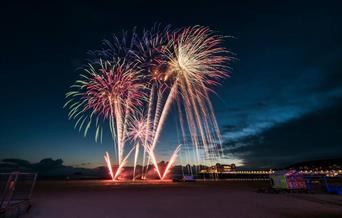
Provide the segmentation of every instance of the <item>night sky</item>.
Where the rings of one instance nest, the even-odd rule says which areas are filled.
[[[1,105],[0,158],[18,158],[35,162],[47,157],[62,158],[68,165],[91,167],[103,165],[103,151],[113,151],[110,141],[100,144],[94,142],[93,137],[84,138],[82,134],[73,128],[74,122],[68,120],[66,111],[62,108],[65,101],[64,96],[71,84],[77,79],[80,72],[76,69],[84,63],[88,50],[100,48],[101,40],[111,38],[112,33],[120,33],[123,29],[130,30],[136,26],[139,30],[150,27],[157,22],[175,27],[179,27],[198,24],[208,26],[221,34],[234,37],[227,38],[225,46],[234,53],[236,60],[231,64],[232,68],[231,78],[225,80],[221,86],[215,88],[217,95],[211,95],[224,139],[224,147],[226,158],[221,162],[242,164],[249,167],[267,167],[284,166],[298,161],[327,158],[342,157],[342,12],[342,1],[234,1],[221,3],[197,1],[193,3],[167,1],[163,3],[139,2],[124,3],[95,1],[90,2],[48,4],[38,3],[16,3],[7,1],[1,5],[0,18],[1,30],[0,39]],[[177,141],[171,116],[160,141],[159,154],[168,156],[174,148]]]

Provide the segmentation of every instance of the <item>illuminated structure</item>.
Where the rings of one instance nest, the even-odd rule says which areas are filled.
[[[205,178],[224,179],[245,180],[268,180],[270,175],[275,172],[272,170],[241,170],[236,168],[235,164],[229,164],[231,165],[223,164],[216,164],[215,166],[205,167],[202,168],[199,172],[200,179],[201,178]]]

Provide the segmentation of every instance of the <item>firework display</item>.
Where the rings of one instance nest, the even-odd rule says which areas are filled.
[[[180,128],[182,145],[191,144],[195,159],[199,162],[203,159],[211,159],[220,158],[222,154],[220,130],[214,114],[214,109],[209,97],[213,86],[218,85],[221,79],[228,76],[229,53],[222,45],[223,37],[216,34],[207,27],[197,26],[174,29],[168,27],[162,28],[156,24],[151,30],[145,31],[140,35],[134,31],[130,36],[125,32],[121,38],[114,36],[112,41],[104,41],[103,46],[100,50],[92,51],[89,63],[84,67],[84,71],[66,95],[67,101],[64,107],[69,110],[68,118],[76,121],[75,128],[87,135],[90,130],[95,132],[95,141],[102,141],[105,127],[110,130],[114,145],[114,159],[117,166],[114,171],[108,152],[104,156],[112,181],[117,180],[128,161],[132,158],[133,168],[133,180],[138,177],[142,178],[146,177],[151,163],[159,179],[165,179],[180,152],[181,145],[175,144],[175,149],[162,173],[158,165],[156,150],[164,126],[171,111],[177,114],[178,120],[177,124]],[[136,168],[139,161],[141,161],[142,167],[140,173],[136,176]]]

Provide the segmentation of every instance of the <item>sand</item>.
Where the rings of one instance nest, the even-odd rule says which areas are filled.
[[[34,217],[41,218],[83,218],[94,217],[98,218],[127,217],[169,218],[186,217],[289,217],[342,217],[342,197],[337,195],[319,194],[273,194],[257,193],[257,188],[261,186],[260,182],[235,182],[231,181],[215,182],[174,183],[170,181],[159,184],[152,182],[145,184],[134,183],[128,184],[119,183],[115,184],[108,181],[61,181],[59,182],[38,182],[32,197],[32,208],[23,218],[30,218]]]

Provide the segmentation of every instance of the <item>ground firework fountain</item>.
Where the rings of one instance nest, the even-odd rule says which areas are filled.
[[[69,119],[76,120],[75,129],[83,130],[85,136],[90,129],[94,129],[96,141],[102,141],[103,129],[107,127],[110,129],[114,145],[116,161],[118,165],[117,170],[113,170],[110,155],[106,152],[104,158],[113,181],[117,179],[129,159],[133,158],[133,181],[136,176],[136,168],[140,155],[142,163],[141,178],[146,178],[148,167],[152,163],[159,178],[163,180],[175,162],[182,145],[175,145],[175,149],[163,172],[159,169],[155,149],[158,143],[164,125],[170,112],[172,105],[176,105],[183,144],[191,143],[198,163],[202,158],[211,159],[221,157],[221,140],[220,133],[209,96],[212,86],[219,84],[219,80],[228,76],[227,69],[227,64],[230,60],[228,51],[221,47],[223,37],[215,34],[209,28],[199,26],[189,27],[172,30],[168,27],[163,29],[157,26],[148,31],[143,31],[140,37],[135,31],[131,36],[124,34],[121,38],[114,36],[113,41],[104,41],[102,49],[91,52],[90,62],[84,67],[84,71],[66,95],[67,101],[65,106],[69,111]]]

